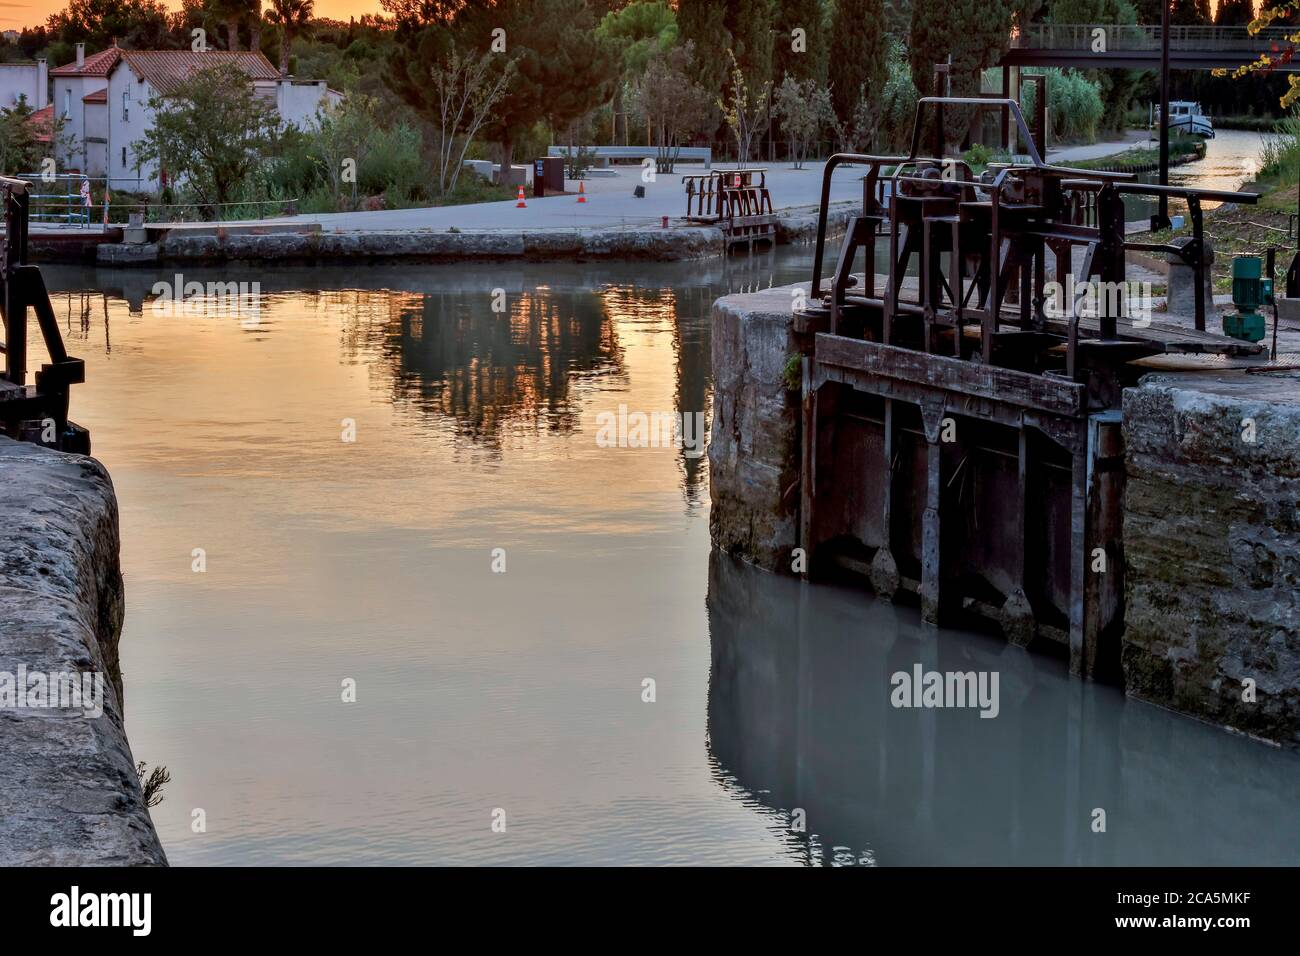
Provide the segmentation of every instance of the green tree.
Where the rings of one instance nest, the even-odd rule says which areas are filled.
[[[731,45],[731,39],[725,25],[726,6],[719,0],[678,0],[677,21],[680,40],[692,42],[694,51],[692,70],[694,80],[703,88],[714,91],[721,89],[728,73],[728,51]]]
[[[722,114],[723,119],[736,141],[738,163],[744,164],[749,161],[753,141],[759,130],[769,107],[771,91],[770,81],[755,85],[749,83],[735,53],[729,49],[728,54],[731,64],[731,75],[726,87],[726,95],[717,99],[717,105]]]
[[[136,147],[136,168],[150,166],[166,172],[172,181],[191,192],[210,215],[214,205],[233,201],[265,158],[275,141],[279,120],[273,108],[255,94],[251,80],[236,64],[225,62],[195,73],[167,97],[156,97],[149,103],[154,112],[154,123]]]
[[[454,24],[458,36],[470,37],[476,50],[492,51],[494,38],[503,42],[505,50],[495,57],[500,71],[513,61],[515,70],[507,93],[496,106],[488,131],[498,142],[503,170],[513,162],[513,145],[521,134],[540,119],[546,120],[554,134],[611,98],[619,67],[618,49],[597,33],[595,17],[586,0],[506,0],[491,8],[467,8]]]
[[[38,139],[38,130],[32,120],[34,112],[23,96],[9,109],[0,108],[0,173],[9,174],[30,173],[39,169],[46,152],[44,146]]]
[[[438,110],[436,119],[438,156],[439,190],[443,195],[455,190],[468,151],[479,132],[487,122],[494,107],[506,93],[513,77],[513,63],[503,72],[494,71],[490,52],[472,56],[462,56],[453,46],[446,59],[431,72]]]
[[[678,33],[675,13],[665,0],[638,0],[619,10],[605,14],[597,29],[597,35],[610,42],[618,51],[620,60],[620,74],[616,83],[612,107],[614,140],[626,142],[628,138],[627,119],[624,103],[628,92],[643,75],[652,59],[658,57],[675,45]]]
[[[174,46],[169,36],[169,15],[165,6],[157,0],[69,0],[66,9],[48,16],[47,28],[51,41],[66,45],[61,49],[72,49],[77,42],[84,42],[92,52],[107,48],[115,38],[124,47],[142,49],[156,49]]]
[[[828,89],[812,79],[799,80],[787,75],[775,91],[773,109],[790,144],[790,156],[795,168],[800,168],[807,157],[810,145],[816,140],[827,121],[834,116]]]
[[[773,77],[773,0],[725,0],[724,26],[730,38],[730,47],[749,87],[756,89],[771,85]]]
[[[1122,129],[1124,118],[1143,79],[1142,71],[1114,70],[1089,70],[1084,74],[1091,83],[1095,84],[1100,94],[1103,110],[1098,126],[1108,129]],[[1081,24],[1132,24],[1137,22],[1137,11],[1128,0],[1051,0],[1048,8],[1053,22]]]
[[[887,148],[902,149],[909,145],[915,117],[918,92],[913,82],[906,48],[900,38],[891,35],[887,38],[888,48],[886,57],[887,75],[881,98],[881,138]]]
[[[798,80],[813,80],[818,83],[825,83],[827,71],[827,24],[825,20],[823,5],[819,0],[786,0],[777,4],[774,14],[774,45],[773,80],[779,84],[788,77]]]
[[[466,0],[380,0],[380,6],[386,12],[399,24],[420,27],[449,23],[467,5]]]
[[[311,20],[314,9],[314,0],[270,0],[270,8],[265,16],[269,22],[279,25],[281,29],[279,67],[281,76],[287,76],[288,72],[291,46],[295,34],[305,31]]]
[[[633,101],[636,111],[646,122],[657,150],[656,167],[659,172],[671,173],[684,139],[709,121],[712,109],[710,94],[690,79],[693,44],[689,42],[659,51],[651,58],[638,85]]]
[[[874,118],[879,116],[880,97],[887,73],[883,9],[882,0],[837,0],[831,31],[828,77],[832,102],[836,116],[841,124],[852,124],[855,118],[864,119],[874,128]],[[866,114],[859,111],[860,103]]]
[[[1040,5],[1039,0],[913,0],[909,47],[913,81],[922,94],[929,95],[934,91],[933,66],[951,61],[950,82],[952,94],[956,96],[973,96],[979,92],[981,71],[1000,62],[1009,46],[1012,25],[1016,22],[1027,22]],[[977,111],[967,108],[945,110],[945,142],[950,148],[959,145],[965,138]]]

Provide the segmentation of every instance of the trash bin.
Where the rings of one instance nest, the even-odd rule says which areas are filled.
[[[564,193],[565,179],[564,157],[545,157],[536,159],[534,163],[533,190],[536,197],[542,197],[549,191],[559,194]]]

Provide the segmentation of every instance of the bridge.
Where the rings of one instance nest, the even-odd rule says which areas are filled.
[[[1023,26],[1002,61],[1003,67],[1067,67],[1097,69],[1159,69],[1161,57],[1161,29],[1159,25],[1081,24],[1056,24],[1034,23]],[[1194,70],[1233,69],[1256,60],[1260,54],[1286,50],[1291,44],[1287,37],[1300,31],[1300,27],[1269,27],[1252,36],[1245,26],[1170,26],[1170,70]],[[1278,64],[1273,68],[1280,72],[1300,72],[1300,59]]]

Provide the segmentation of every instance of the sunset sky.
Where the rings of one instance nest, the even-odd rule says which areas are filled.
[[[67,0],[0,0],[0,29],[19,29],[44,23],[49,14],[63,8]],[[380,0],[316,0],[315,9],[316,16],[345,20],[350,16],[381,12]],[[162,0],[171,9],[179,9],[181,4],[178,0]],[[1218,0],[1210,0],[1211,11],[1217,9]]]
[[[18,29],[42,24],[50,14],[66,7],[66,0],[0,0],[0,29]],[[381,12],[379,0],[316,0],[315,11],[317,16],[346,20],[350,16]],[[179,9],[181,5],[179,0],[163,0],[168,9]]]

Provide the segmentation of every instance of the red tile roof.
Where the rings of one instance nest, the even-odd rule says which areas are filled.
[[[138,77],[144,79],[161,95],[170,94],[182,83],[200,71],[220,64],[233,62],[253,80],[274,80],[279,78],[279,71],[259,52],[203,51],[122,51],[122,59]]]
[[[27,121],[32,126],[36,141],[43,143],[51,143],[54,117],[54,105],[49,105],[31,114]]]
[[[92,104],[99,103],[108,103],[107,90],[108,89],[104,88],[86,95],[83,98],[83,103],[88,103]]]
[[[49,71],[49,75],[54,77],[97,76],[107,76],[119,60],[123,51],[115,45],[105,50],[85,58],[83,66],[79,69],[76,65],[75,61]]]

